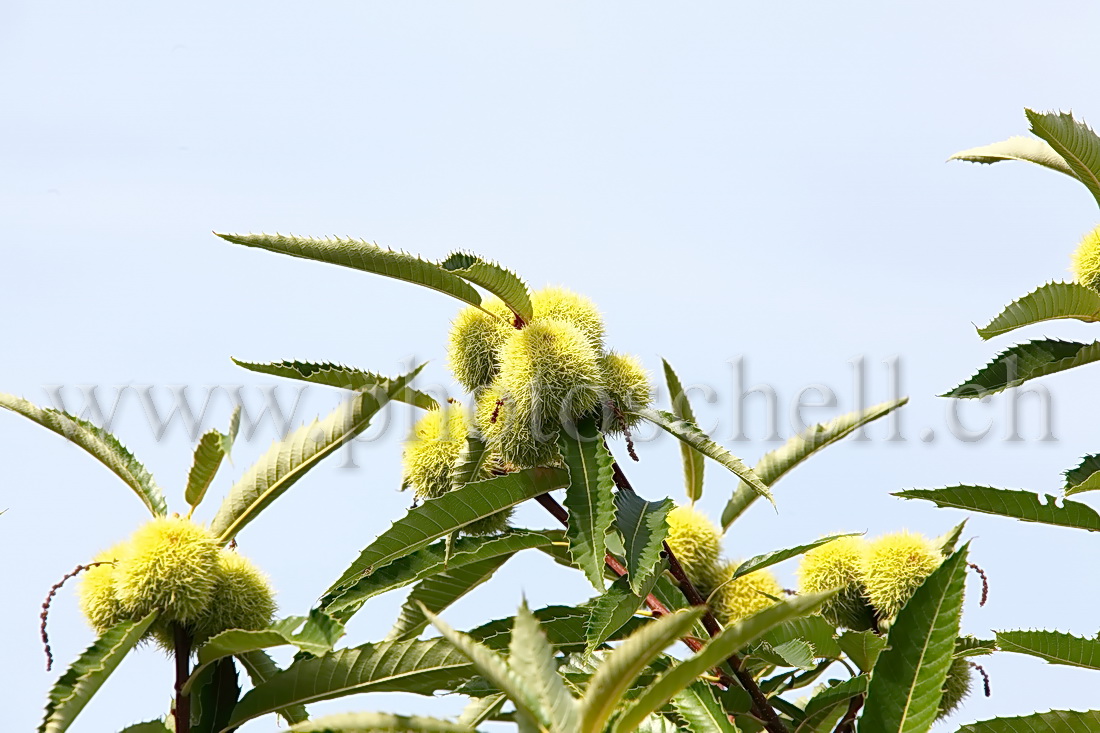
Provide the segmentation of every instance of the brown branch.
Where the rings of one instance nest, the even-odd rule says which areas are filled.
[[[191,635],[184,626],[178,623],[172,623],[174,642],[175,670],[175,692],[174,719],[176,731],[189,731],[191,724],[191,703],[189,695],[183,692],[183,688],[187,681],[190,674],[190,661],[192,642]]]
[[[848,710],[840,721],[835,729],[834,733],[852,733],[855,729],[855,724],[856,718],[864,702],[864,695],[856,695],[850,699]]]

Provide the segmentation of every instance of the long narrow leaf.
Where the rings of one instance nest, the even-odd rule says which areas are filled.
[[[621,697],[643,670],[666,648],[689,631],[701,616],[704,608],[693,608],[674,612],[642,627],[607,655],[589,682],[581,702],[581,726],[578,733],[600,733],[618,704]],[[628,726],[622,730],[632,730]]]
[[[1044,285],[1009,305],[987,325],[977,329],[980,336],[986,340],[1022,327],[1045,321],[1060,319],[1072,319],[1087,322],[1100,322],[1100,293],[1078,283],[1054,282]]]
[[[449,568],[444,572],[429,576],[415,586],[401,607],[397,620],[385,640],[399,640],[415,638],[428,626],[428,620],[420,610],[422,606],[437,614],[485,582],[511,557],[511,553],[497,555],[480,561]]]
[[[827,600],[835,595],[834,591],[824,593],[808,594],[783,601],[732,625],[728,626],[715,636],[697,653],[667,671],[640,696],[623,714],[616,723],[616,731],[629,731],[648,715],[658,710],[707,671],[722,664],[730,656],[781,623],[813,613]]]
[[[565,487],[568,483],[568,473],[561,469],[539,467],[507,474],[483,481],[468,484],[461,489],[451,491],[437,498],[428,500],[408,512],[406,516],[394,523],[371,543],[327,593],[331,595],[369,575],[377,569],[414,552],[468,524],[552,490]]]
[[[26,400],[9,394],[0,393],[0,406],[23,416],[58,434],[84,449],[122,479],[138,496],[155,517],[167,515],[167,507],[163,492],[151,475],[123,445],[109,432],[77,417],[53,409],[41,408]]]
[[[232,358],[235,364],[250,371],[360,392],[365,391],[382,391],[389,392],[389,386],[396,380],[371,372],[334,363],[316,363],[296,361],[286,361],[267,363],[249,362]],[[429,395],[406,385],[404,388],[393,393],[391,399],[412,405],[426,410],[438,408],[438,402]]]
[[[535,317],[528,287],[518,275],[495,262],[487,261],[474,254],[466,252],[454,252],[439,264],[446,270],[484,288],[501,299],[508,308],[524,322],[529,322]]]
[[[242,656],[249,652],[284,645],[292,645],[313,655],[320,655],[331,651],[344,632],[343,625],[320,611],[314,609],[309,617],[293,616],[277,621],[269,629],[257,630],[229,629],[214,636],[198,649],[198,663],[191,679],[201,668],[227,656]]]
[[[632,589],[626,576],[618,578],[607,591],[596,597],[591,604],[592,612],[588,623],[586,652],[590,653],[600,646],[613,634],[627,623],[644,603],[656,580],[656,575],[651,575],[648,582],[636,594]]]
[[[579,727],[579,710],[577,702],[566,687],[558,671],[553,649],[540,627],[537,618],[529,611],[525,601],[517,613],[510,646],[508,665],[534,692],[540,710],[544,711],[553,733],[575,733]]]
[[[248,674],[253,686],[257,687],[283,671],[264,650],[256,650],[237,655],[237,659]],[[289,724],[299,723],[308,719],[308,715],[304,706],[300,704],[294,704],[274,711]]]
[[[713,441],[693,422],[682,419],[672,413],[647,408],[632,411],[632,413],[653,423],[703,455],[714,460],[731,471],[761,496],[775,504],[767,486],[755,472],[727,450]]]
[[[1092,454],[1084,457],[1079,465],[1065,472],[1065,480],[1064,495],[1069,496],[1090,491],[1100,490],[1100,454]]]
[[[1042,113],[1026,108],[1025,113],[1031,125],[1031,131],[1046,141],[1066,163],[1100,204],[1100,138],[1085,123],[1076,121],[1070,113]]]
[[[812,455],[847,436],[871,422],[880,418],[903,406],[908,402],[908,397],[878,404],[863,410],[845,414],[827,422],[816,424],[789,440],[781,447],[764,455],[753,468],[756,474],[770,489],[781,478]],[[727,530],[740,515],[758,499],[759,493],[743,483],[736,488],[721,517],[723,531]]]
[[[677,713],[687,724],[687,728],[690,733],[738,733],[737,727],[731,722],[728,715],[715,698],[712,685],[700,681],[692,684],[672,698],[672,704]]]
[[[623,539],[630,588],[638,595],[657,571],[664,542],[668,533],[667,516],[675,504],[668,498],[655,502],[648,502],[633,492],[622,491],[615,493],[614,500],[616,510],[615,523]]]
[[[418,582],[444,571],[459,570],[468,565],[508,556],[525,549],[546,547],[563,539],[564,533],[559,530],[536,531],[526,530],[512,530],[501,535],[461,538],[456,541],[449,559],[443,542],[432,544],[381,567],[350,585],[335,584],[320,601],[319,608],[345,622],[369,599],[377,595]],[[360,566],[354,565],[342,577],[354,577],[362,574]]]
[[[1100,531],[1100,515],[1088,505],[1063,499],[1060,507],[1056,497],[1047,494],[1045,503],[1039,495],[1031,492],[983,486],[958,485],[935,489],[912,489],[896,492],[895,496],[907,499],[920,499],[934,502],[939,507],[963,509],[1017,519],[1023,521],[1095,531]]]
[[[212,665],[203,668],[198,674],[197,680],[190,691],[192,724],[189,733],[216,733],[224,728],[240,695],[240,688],[236,667],[233,658],[223,658]]]
[[[288,733],[472,733],[472,729],[464,725],[436,718],[420,716],[411,716],[374,712],[362,713],[337,713],[295,725],[288,729]]]
[[[952,155],[948,160],[959,160],[983,164],[991,164],[1004,161],[1015,160],[1033,163],[1067,175],[1076,180],[1080,180],[1073,170],[1051,145],[1045,141],[1021,136],[1016,136],[1000,142],[961,151]]]
[[[1100,360],[1100,340],[1089,344],[1053,339],[1042,339],[1013,346],[1000,353],[988,364],[964,382],[941,396],[965,399],[977,399],[1018,386],[1030,380],[1063,371]]]
[[[141,639],[157,617],[155,611],[140,621],[120,623],[102,634],[69,668],[60,678],[50,691],[44,719],[39,728],[39,733],[61,733],[68,728],[94,695],[102,686],[128,653]]]
[[[1016,717],[1000,718],[963,725],[956,733],[1092,733],[1100,729],[1100,709],[1086,712],[1068,711],[1052,711]]]
[[[693,503],[702,497],[705,463],[703,455],[685,443],[681,443],[681,447],[686,493],[689,501]],[[672,413],[680,419],[695,424],[696,420],[693,410],[683,389],[681,381],[667,360],[662,359],[664,373],[671,400]]]
[[[612,477],[613,459],[601,439],[593,419],[576,422],[576,435],[569,435],[569,431],[561,431],[559,442],[564,460],[569,472],[569,481],[564,504],[569,513],[566,535],[569,545],[569,552],[575,566],[582,570],[599,592],[604,590],[604,560],[606,553],[606,535],[614,517],[614,483]]]
[[[383,248],[363,240],[344,238],[323,239],[293,236],[258,234],[239,235],[233,234],[216,234],[230,243],[259,248],[278,253],[352,268],[424,286],[452,296],[469,304],[480,307],[481,298],[478,292],[464,280],[436,264],[406,253]]]
[[[188,475],[185,490],[185,501],[194,509],[200,504],[224,459],[229,456],[240,425],[241,409],[239,405],[233,411],[227,433],[222,433],[216,430],[207,431],[200,439],[194,453],[192,465]]]
[[[731,582],[739,578],[766,567],[771,566],[802,554],[842,537],[857,536],[859,532],[827,536],[812,542],[759,555],[741,563],[734,572],[727,582]]]
[[[372,418],[421,370],[422,366],[410,373],[393,381],[377,393],[363,392],[341,405],[322,421],[301,427],[282,441],[274,444],[244,475],[231,489],[210,527],[224,545],[233,539],[239,531],[318,463],[367,428]]]
[[[964,593],[968,546],[964,545],[929,576],[900,611],[890,630],[889,645],[879,656],[872,671],[865,706],[858,725],[858,733],[926,733],[937,716],[943,686],[951,663],[958,633]]]
[[[1011,631],[997,632],[997,645],[1002,651],[1024,654],[1046,660],[1048,663],[1100,670],[1100,637],[1088,639],[1062,632],[1041,630],[1019,630]]]

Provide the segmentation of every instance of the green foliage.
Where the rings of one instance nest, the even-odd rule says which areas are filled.
[[[652,590],[657,578],[656,574],[651,574],[647,582],[637,591],[633,590],[626,575],[614,581],[610,587],[593,601],[591,615],[588,621],[586,634],[587,640],[586,652],[590,653],[600,646],[617,631],[625,625],[643,605],[646,597]]]
[[[1044,285],[1009,305],[988,324],[977,329],[979,336],[987,340],[1019,328],[1045,321],[1061,319],[1071,319],[1087,322],[1100,322],[1100,293],[1079,283],[1053,282]]]
[[[1086,712],[1066,711],[1053,711],[1023,716],[996,719],[963,725],[957,733],[1085,733],[1089,731],[1100,730],[1100,710]]]
[[[1063,371],[1100,360],[1100,342],[1083,343],[1053,339],[1042,339],[1012,346],[999,354],[988,364],[964,382],[941,396],[968,399],[977,399],[1018,386],[1030,380]]]
[[[363,392],[341,405],[322,421],[316,421],[293,432],[282,441],[274,444],[244,475],[230,490],[210,527],[224,545],[234,538],[241,529],[318,463],[367,428],[371,420],[423,367],[419,367],[412,372],[391,382],[377,393]]]
[[[194,509],[199,505],[206,493],[224,458],[229,456],[239,428],[241,411],[239,404],[233,411],[228,432],[224,434],[216,430],[210,430],[203,435],[196,447],[191,468],[187,480],[184,499]]]
[[[777,481],[802,462],[819,451],[851,434],[869,423],[882,417],[905,405],[909,398],[896,400],[882,403],[863,410],[845,414],[827,422],[815,424],[802,433],[792,438],[779,448],[764,455],[753,468],[754,474],[770,489]],[[721,524],[725,532],[761,494],[749,484],[742,483],[737,487],[722,513]]]
[[[1046,141],[1017,136],[1004,141],[962,151],[954,154],[949,159],[985,164],[990,164],[1010,160],[1016,160],[1034,163],[1065,174],[1077,179],[1076,175],[1063,158]]]
[[[641,594],[642,589],[655,574],[664,542],[669,530],[667,519],[674,503],[669,499],[651,502],[644,500],[634,492],[620,491],[614,495],[615,510],[615,525],[623,539],[630,586],[634,593]]]
[[[1100,204],[1100,138],[1085,123],[1075,120],[1070,113],[1043,113],[1028,109],[1025,112],[1033,133],[1047,142],[1065,162],[1096,200]]]
[[[872,669],[865,707],[858,726],[860,733],[914,732],[919,733],[929,730],[938,713],[942,690],[951,662],[959,627],[964,591],[968,549],[965,545],[932,573],[901,610],[890,630],[889,647],[880,654]]]
[[[1040,658],[1052,664],[1066,665],[1096,670],[1100,670],[1100,637],[1088,639],[1057,631],[1027,630],[997,632],[997,646],[1003,651],[1024,654]]]
[[[12,395],[0,393],[0,406],[23,416],[60,435],[86,451],[120,477],[138,496],[154,516],[163,516],[167,514],[167,507],[163,492],[151,475],[119,441],[114,435],[86,421],[63,412],[46,408],[40,408],[28,401]]]
[[[688,731],[692,733],[738,733],[736,726],[730,721],[729,716],[715,697],[712,686],[703,682],[695,682],[673,697],[671,702],[678,715],[686,722]]]
[[[413,589],[402,606],[397,620],[387,636],[387,640],[399,640],[416,638],[429,623],[420,608],[426,608],[435,614],[440,612],[489,579],[513,554],[508,553],[494,556],[476,562],[452,566],[419,582]]]
[[[251,371],[303,381],[314,384],[329,386],[360,392],[371,392],[390,395],[390,399],[412,405],[424,409],[434,409],[438,407],[437,401],[428,394],[414,389],[407,384],[412,378],[402,377],[396,379],[385,377],[375,373],[338,364],[286,361],[267,363],[247,362],[233,358],[233,362],[237,365]],[[395,390],[390,388],[398,381],[402,382],[404,388]]]
[[[197,672],[197,679],[191,687],[189,693],[191,700],[191,733],[216,733],[224,729],[228,722],[241,691],[236,667],[232,658],[223,658]]]
[[[152,613],[138,621],[124,621],[101,635],[67,670],[50,691],[44,719],[39,728],[39,733],[60,733],[68,729],[77,716],[123,659],[143,637],[156,619],[156,614]]]
[[[534,310],[527,284],[513,272],[494,262],[487,261],[474,254],[466,252],[455,252],[439,264],[446,270],[484,288],[498,297],[517,316],[524,322],[530,322],[534,316]]]
[[[959,485],[936,489],[909,489],[893,494],[902,498],[928,500],[941,507],[963,509],[1018,519],[1022,521],[1082,529],[1089,531],[1100,531],[1100,514],[1087,505],[1072,501],[1062,501],[1060,507],[1055,496],[1047,495],[1045,503],[1040,496],[1030,492],[982,486]]]
[[[298,724],[288,729],[288,733],[468,733],[472,730],[467,726],[439,719],[421,716],[409,716],[372,712],[370,713],[338,713]]]
[[[253,651],[285,645],[292,645],[313,655],[320,655],[331,651],[344,633],[343,624],[314,609],[308,617],[293,616],[282,619],[266,629],[258,630],[228,629],[211,638],[198,649],[196,673],[204,667],[228,656],[241,656]]]
[[[600,438],[594,420],[586,419],[575,424],[575,435],[565,430],[558,438],[564,460],[569,472],[569,481],[564,504],[569,513],[569,520],[566,532],[570,555],[575,565],[582,570],[598,591],[604,591],[603,573],[606,544],[605,536],[614,519],[614,508],[612,470],[613,459]]]
[[[693,503],[702,497],[704,472],[704,456],[686,443],[681,443],[681,449],[686,491],[688,499]],[[664,373],[671,400],[672,412],[678,419],[694,424],[696,420],[694,412],[684,391],[681,381],[667,360],[662,359]]]
[[[691,421],[681,418],[674,414],[658,410],[648,409],[633,410],[633,414],[645,419],[664,430],[701,454],[714,460],[735,474],[756,492],[774,504],[774,501],[766,484],[746,465],[738,458],[712,440]]]
[[[1092,454],[1084,457],[1079,465],[1066,471],[1064,492],[1066,496],[1100,489],[1100,454]]]

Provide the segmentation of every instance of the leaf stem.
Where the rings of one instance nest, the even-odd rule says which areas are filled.
[[[175,730],[179,733],[186,733],[190,731],[191,717],[191,703],[189,694],[184,692],[184,687],[190,675],[190,661],[192,642],[192,637],[183,625],[173,622],[172,626],[174,641],[175,669],[175,697],[174,714]]]

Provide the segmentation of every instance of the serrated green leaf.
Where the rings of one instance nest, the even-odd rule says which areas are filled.
[[[689,501],[693,503],[702,497],[705,462],[702,454],[685,443],[681,443],[681,447],[686,493]],[[683,389],[681,381],[667,360],[662,359],[664,373],[671,400],[672,413],[680,419],[693,424],[697,422],[692,408]]]
[[[904,499],[920,499],[934,502],[938,507],[963,509],[1017,519],[1024,521],[1095,531],[1100,531],[1100,515],[1089,506],[1078,502],[1063,500],[1058,507],[1058,498],[1046,494],[1046,503],[1042,502],[1039,495],[1031,492],[983,486],[960,485],[935,489],[910,489],[893,494]]]
[[[767,486],[754,471],[723,447],[714,442],[693,422],[682,419],[672,413],[646,408],[632,411],[631,414],[645,419],[664,430],[701,454],[714,460],[731,471],[760,496],[767,498],[774,506],[774,500]]]
[[[166,516],[167,507],[163,492],[143,465],[109,432],[75,416],[49,408],[41,408],[28,401],[10,394],[0,393],[0,406],[23,416],[60,435],[86,451],[123,480],[138,496],[154,516]]]
[[[689,632],[701,616],[704,608],[698,607],[688,610],[681,610],[659,618],[643,626],[607,655],[587,685],[581,704],[581,726],[577,733],[600,733],[617,706],[623,693],[643,671],[664,649]],[[632,724],[637,727],[644,715]],[[623,730],[633,729],[626,726]]]
[[[525,601],[517,613],[509,651],[508,665],[534,692],[539,710],[545,711],[546,719],[554,733],[575,733],[579,726],[579,707],[558,673],[554,652],[541,628],[537,619],[529,610]]]
[[[672,704],[677,713],[687,724],[687,730],[693,733],[738,733],[737,726],[733,724],[715,697],[712,686],[702,681],[698,681],[689,686],[673,697]]]
[[[762,554],[754,557],[740,564],[727,582],[731,582],[748,574],[798,556],[816,548],[843,537],[857,536],[862,533],[847,533],[827,536],[813,542]]]
[[[254,688],[263,684],[282,671],[265,651],[257,650],[237,655],[237,660],[246,671]],[[303,704],[294,704],[274,711],[290,725],[308,720],[308,715]]]
[[[535,317],[527,284],[515,273],[494,262],[485,260],[477,255],[467,252],[454,252],[440,264],[444,269],[488,290],[502,300],[508,308],[524,322],[529,322]]]
[[[483,698],[472,698],[457,721],[472,728],[490,719],[499,712],[507,699],[505,695],[499,694],[489,695]]]
[[[838,639],[838,644],[841,649],[857,666],[863,672],[871,672],[879,656],[887,645],[886,639],[872,631],[853,631],[849,630],[843,632]]]
[[[397,621],[387,635],[386,640],[414,639],[428,626],[428,620],[420,611],[421,604],[437,614],[490,578],[513,554],[508,553],[489,557],[480,561],[449,568],[443,572],[427,577],[415,586],[401,607]]]
[[[345,622],[369,599],[379,594],[415,583],[447,570],[458,570],[467,565],[481,562],[531,548],[544,548],[563,540],[565,532],[558,530],[539,531],[512,529],[500,535],[475,537],[463,537],[456,540],[448,559],[444,541],[430,545],[391,562],[349,585],[342,586],[338,583],[328,590],[319,603],[319,608]],[[341,577],[355,577],[363,574],[356,564]]]
[[[1100,489],[1100,454],[1085,455],[1079,465],[1065,472],[1065,487],[1064,492],[1066,496]]]
[[[929,576],[900,611],[890,630],[888,648],[881,653],[872,671],[866,701],[857,729],[861,733],[923,733],[929,730],[937,715],[943,686],[950,666],[958,634],[965,584],[968,546],[964,545]]]
[[[240,425],[241,408],[239,404],[233,410],[228,431],[224,434],[216,430],[207,431],[200,439],[195,449],[191,468],[187,479],[185,491],[185,500],[193,511],[202,501],[224,458],[229,457]]]
[[[406,516],[394,523],[371,543],[325,595],[334,595],[397,559],[411,554],[435,541],[468,524],[547,492],[564,487],[568,484],[568,473],[562,469],[539,467],[520,471],[469,484],[423,503],[409,511]]]
[[[956,641],[954,654],[954,658],[962,658],[978,656],[984,656],[992,654],[998,650],[997,643],[995,640],[984,640],[968,635],[966,636],[960,636]]]
[[[1045,321],[1060,319],[1072,319],[1087,322],[1100,322],[1100,293],[1078,283],[1068,282],[1053,282],[1044,285],[1009,305],[987,325],[976,329],[981,337],[986,340],[1022,327]]]
[[[314,238],[278,235],[256,234],[240,235],[215,233],[221,238],[233,243],[288,255],[352,268],[420,285],[452,296],[471,305],[481,307],[481,298],[478,292],[463,279],[436,264],[404,252],[391,250],[366,241],[348,238]]]
[[[977,399],[1018,386],[1030,380],[1063,371],[1100,360],[1100,341],[1088,344],[1052,339],[1042,339],[1012,346],[999,354],[988,364],[964,382],[941,396],[963,399]]]
[[[258,630],[228,629],[212,637],[198,649],[198,664],[188,685],[192,684],[203,667],[227,656],[240,656],[252,651],[285,645],[292,645],[313,655],[320,655],[331,651],[337,642],[344,634],[344,625],[315,608],[308,617],[293,616],[277,621],[268,629]]]
[[[474,434],[468,435],[451,472],[452,489],[459,489],[469,483],[479,480],[483,477],[483,467],[490,456],[486,442]]]
[[[634,593],[644,595],[641,591],[655,575],[668,531],[667,516],[675,504],[668,498],[655,502],[648,502],[632,491],[618,491],[614,496],[616,526],[623,539],[624,553],[630,586]]]
[[[1046,660],[1048,663],[1100,670],[1100,637],[1090,639],[1074,636],[1064,632],[1040,630],[1017,630],[996,632],[997,646],[1003,651],[1024,654]]]
[[[592,610],[589,618],[586,635],[587,641],[586,652],[591,653],[627,623],[644,603],[656,580],[656,574],[651,574],[647,585],[643,585],[639,593],[635,593],[631,587],[627,576],[623,576],[614,581],[607,591],[595,598],[591,605]]]
[[[228,722],[240,694],[237,671],[232,658],[224,658],[203,669],[190,691],[192,724],[189,733],[217,733],[223,729]]]
[[[287,378],[359,392],[368,391],[380,391],[390,392],[389,388],[396,380],[371,372],[339,364],[286,361],[267,363],[249,362],[231,358],[236,365],[254,372]],[[402,389],[393,392],[391,399],[427,410],[438,408],[438,402],[429,395],[411,387],[406,384]]]
[[[848,413],[823,423],[816,424],[789,440],[781,447],[764,455],[753,468],[754,472],[769,488],[790,471],[815,453],[840,440],[867,424],[884,416],[903,406],[908,402],[908,397],[897,400],[880,403],[864,410]],[[723,511],[721,519],[723,531],[727,531],[734,521],[758,499],[758,493],[742,482],[736,489]]]
[[[523,726],[537,721],[547,727],[551,724],[549,712],[540,702],[539,697],[525,676],[521,676],[504,658],[488,647],[466,634],[459,632],[421,605],[422,611],[434,627],[456,648],[469,659],[478,672],[499,690],[508,696],[515,708],[517,717]],[[521,623],[518,616],[517,623]]]
[[[1077,121],[1068,113],[1042,113],[1026,108],[1025,113],[1031,125],[1031,132],[1045,140],[1064,161],[1100,204],[1100,138],[1085,123]]]
[[[752,655],[780,667],[792,667],[805,670],[814,669],[815,652],[814,647],[807,641],[800,639],[793,639],[774,646],[765,642],[754,648]]]
[[[1092,733],[1100,729],[1100,710],[1083,712],[1071,711],[1052,711],[1023,716],[1000,718],[963,725],[957,733]]]
[[[868,678],[864,675],[859,675],[824,689],[811,698],[804,708],[804,717],[794,733],[820,733],[831,732],[838,720],[847,709],[847,704],[851,698],[865,693],[868,686]]]
[[[273,675],[243,696],[234,711],[230,726],[238,726],[249,720],[290,707],[367,692],[408,692],[431,696],[436,690],[451,687],[475,674],[470,661],[444,638],[435,639],[371,643],[352,648],[338,650],[322,656],[298,659],[284,671]]]
[[[167,726],[163,719],[146,721],[128,726],[119,733],[172,733],[171,729]]]
[[[375,712],[364,712],[360,713],[337,713],[293,726],[288,729],[288,733],[472,733],[472,728],[465,725],[436,718],[420,716],[409,716]]]
[[[822,659],[835,659],[840,657],[842,653],[836,637],[836,628],[823,619],[820,615],[812,615],[793,619],[778,625],[763,635],[760,640],[775,647],[792,640],[804,640],[813,646],[815,658]]]
[[[583,652],[586,646],[586,637],[588,622],[592,610],[589,604],[578,606],[549,606],[533,611],[550,643],[558,651],[564,653]],[[469,631],[471,637],[494,649],[504,649],[509,645],[511,634],[515,621],[514,617],[493,620]],[[649,622],[639,618],[633,618],[611,636],[608,640],[621,640]]]
[[[983,164],[989,164],[1011,160],[1030,162],[1065,174],[1076,180],[1080,180],[1062,157],[1046,141],[1020,136],[1016,136],[1003,141],[958,152],[951,156],[948,160],[960,160]]]
[[[234,538],[238,532],[317,464],[367,428],[371,420],[421,369],[423,365],[410,373],[394,380],[383,391],[362,393],[342,404],[323,420],[303,426],[272,446],[232,487],[211,524],[211,530],[224,545]]]
[[[648,715],[656,711],[708,670],[719,666],[734,653],[757,640],[765,633],[783,622],[813,613],[827,600],[836,594],[834,590],[826,593],[807,594],[782,601],[736,623],[729,625],[713,638],[697,653],[667,671],[640,696],[617,720],[615,730],[619,732],[629,731]]]
[[[80,656],[57,681],[50,691],[44,718],[38,729],[40,733],[61,733],[68,729],[78,715],[118,666],[126,655],[141,639],[158,616],[155,612],[136,622],[123,622],[106,631],[89,647]]]
[[[564,461],[569,473],[569,482],[564,502],[569,515],[566,533],[570,555],[575,566],[582,570],[598,591],[604,590],[604,563],[606,552],[606,535],[614,517],[614,482],[612,476],[613,459],[603,442],[594,419],[582,419],[574,425],[576,435],[571,435],[569,430],[563,430],[559,435],[559,443]]]
[[[938,549],[943,556],[948,556],[954,552],[968,520],[965,519],[950,530],[933,541],[933,546]]]

